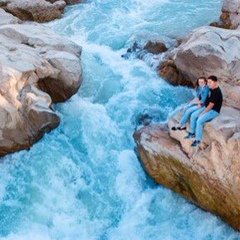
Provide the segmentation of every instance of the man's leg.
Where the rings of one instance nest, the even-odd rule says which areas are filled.
[[[219,113],[213,110],[211,110],[209,111],[203,115],[198,118],[196,124],[196,141],[201,141],[203,137],[203,127],[204,123],[213,119],[219,115]]]
[[[190,127],[190,133],[194,134],[196,130],[196,123],[199,115],[204,111],[205,107],[200,108],[199,110],[197,110],[191,114]]]
[[[188,121],[192,113],[199,109],[197,105],[194,105],[192,106],[187,109],[186,110],[184,113],[184,114],[180,122],[180,127],[186,126],[185,125]]]

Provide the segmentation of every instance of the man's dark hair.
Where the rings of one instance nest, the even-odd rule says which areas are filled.
[[[210,79],[215,82],[219,81],[218,80],[216,76],[212,75],[207,78]]]

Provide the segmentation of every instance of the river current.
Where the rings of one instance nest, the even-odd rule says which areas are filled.
[[[173,87],[157,75],[156,68],[163,55],[144,54],[141,61],[135,52],[127,54],[127,49],[136,42],[142,47],[148,39],[165,41],[168,47],[173,47],[177,38],[184,38],[191,30],[217,20],[220,15],[222,0],[154,0],[150,1],[136,0],[93,0],[67,7],[63,18],[45,25],[82,46],[83,83],[77,94],[64,103],[53,106],[61,118],[61,123],[59,127],[46,135],[28,151],[23,151],[4,157],[0,167],[0,240],[15,240],[188,240],[240,240],[240,235],[217,217],[200,209],[172,191],[154,183],[145,173],[134,152],[135,144],[132,135],[137,125],[139,114],[148,113],[153,117],[153,122],[165,122],[176,108],[187,101],[192,97],[192,90],[182,87]]]

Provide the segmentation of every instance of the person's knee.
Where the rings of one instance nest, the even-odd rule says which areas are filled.
[[[197,125],[203,125],[205,123],[204,119],[200,117],[200,118],[197,119]]]
[[[193,113],[192,115],[191,113],[191,121],[196,121],[198,117],[199,116]]]

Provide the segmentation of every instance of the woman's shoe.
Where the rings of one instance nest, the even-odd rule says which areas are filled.
[[[171,129],[174,131],[179,130],[186,130],[186,127],[177,127],[173,126]]]
[[[176,128],[179,130],[186,130],[186,127],[180,127]]]

